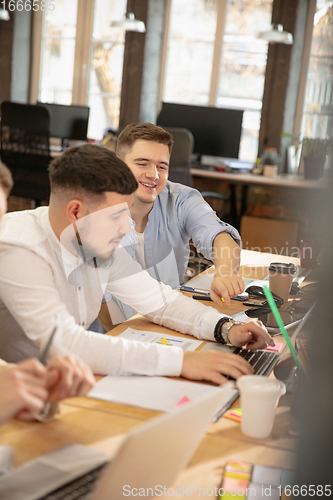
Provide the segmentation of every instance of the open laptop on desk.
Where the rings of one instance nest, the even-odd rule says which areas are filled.
[[[254,369],[256,375],[262,375],[267,376],[271,373],[278,362],[281,361],[289,350],[287,343],[283,350],[279,353],[263,350],[258,350],[254,351],[243,348],[231,347],[211,342],[203,346],[202,350],[221,350],[225,352],[231,352],[235,354],[240,355],[249,362]],[[295,340],[302,329],[305,323],[311,314],[315,306],[315,303],[299,322],[297,327],[291,338],[291,343]],[[242,311],[241,313],[237,313],[232,316],[236,321],[244,321],[244,314]]]
[[[86,498],[93,500],[117,500],[129,496],[139,496],[139,488],[144,488],[145,498],[153,496],[163,491],[164,486],[168,487],[181,471],[185,467],[203,436],[206,429],[221,405],[225,392],[228,388],[224,386],[209,396],[205,396],[196,402],[186,404],[176,412],[155,418],[136,428],[128,434],[113,460],[108,456],[81,445],[72,444],[38,458],[0,479],[0,498],[8,500],[46,500]],[[103,475],[96,487],[95,482],[103,472]],[[131,490],[137,494],[130,494]]]

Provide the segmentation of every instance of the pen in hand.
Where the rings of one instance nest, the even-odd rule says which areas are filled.
[[[41,355],[40,354],[39,361],[44,365],[46,365],[47,356],[49,351],[52,344],[53,339],[58,327],[56,326],[55,326],[48,341],[44,350]]]

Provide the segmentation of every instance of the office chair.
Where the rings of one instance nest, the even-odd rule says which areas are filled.
[[[182,128],[174,128],[164,127],[172,136],[174,141],[169,166],[169,180],[173,182],[180,183],[188,186],[193,187],[193,179],[190,172],[191,156],[193,152],[194,144],[194,139],[192,134],[188,129]]]
[[[172,135],[174,143],[170,159],[169,170],[169,181],[180,183],[188,186],[193,187],[193,178],[190,172],[191,164],[191,157],[193,153],[194,143],[194,139],[192,134],[187,128],[167,127],[162,127]],[[203,271],[212,265],[212,262],[205,259],[201,254],[197,253],[195,248],[191,243],[191,255],[186,273],[187,278],[191,278]],[[200,192],[204,198],[212,207],[216,212],[221,220],[225,211],[225,207],[229,197],[218,193],[208,192]]]
[[[163,127],[172,135],[174,142],[169,167],[169,180],[173,182],[184,184],[193,188],[193,178],[190,172],[191,164],[191,157],[193,153],[194,143],[194,139],[192,133],[187,129],[183,128]],[[225,211],[225,205],[229,198],[230,197],[214,192],[201,192],[202,195],[210,205],[214,204],[213,200],[221,200],[219,206],[215,204],[213,207],[216,211],[218,216],[222,218]]]
[[[26,198],[30,198],[35,200],[36,206],[40,204],[41,200],[48,200],[50,187],[47,168],[51,159],[49,145],[49,136],[50,118],[48,110],[42,107],[33,105],[17,103],[4,100],[1,104],[1,149],[0,153],[2,162],[6,164],[12,173],[14,181],[14,185],[11,195]]]

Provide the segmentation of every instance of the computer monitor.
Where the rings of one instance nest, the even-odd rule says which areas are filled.
[[[86,106],[66,105],[51,103],[47,103],[37,102],[38,105],[43,106],[50,112],[50,136],[60,138],[62,139],[86,141],[87,139],[87,133],[90,108]]]
[[[157,119],[157,124],[163,127],[179,127],[188,129],[192,132],[194,139],[194,153],[202,155],[216,156],[230,158],[238,158],[242,126],[243,110],[235,109],[226,109],[220,108],[169,103],[163,103],[161,111]]]

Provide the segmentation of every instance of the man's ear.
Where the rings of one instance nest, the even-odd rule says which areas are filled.
[[[66,208],[66,216],[69,222],[71,223],[75,222],[88,214],[88,211],[84,204],[81,200],[77,199],[72,199],[67,203]]]

